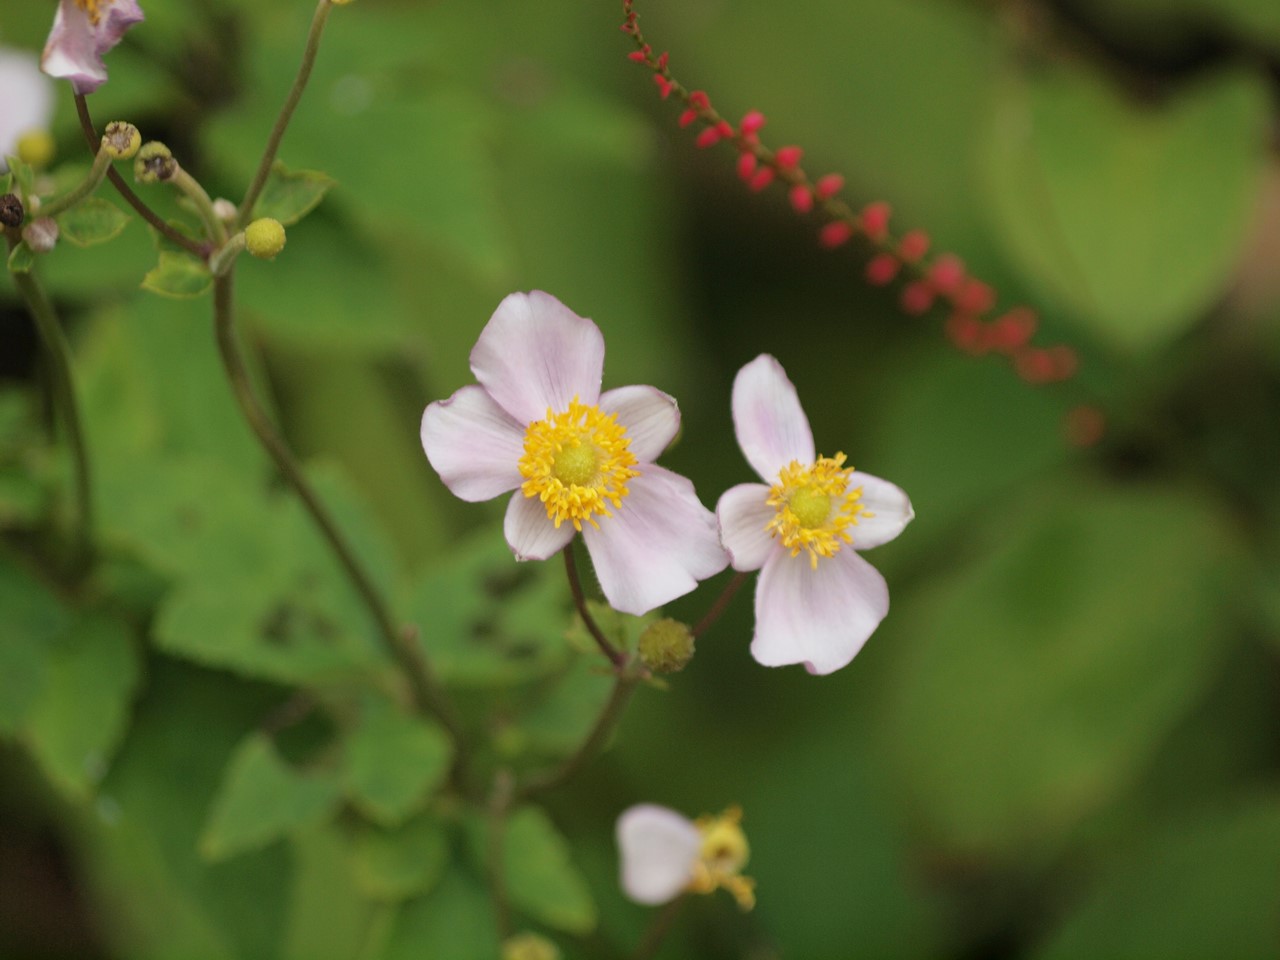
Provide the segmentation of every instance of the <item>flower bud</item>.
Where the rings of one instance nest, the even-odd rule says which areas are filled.
[[[52,250],[56,244],[60,232],[56,221],[51,218],[44,217],[33,220],[22,229],[22,237],[32,251],[36,253],[46,253]]]
[[[125,160],[133,158],[139,151],[141,144],[141,137],[137,127],[130,123],[121,121],[113,121],[106,126],[102,139],[102,148],[106,150],[112,160]]]
[[[286,242],[286,234],[283,225],[277,220],[270,218],[259,218],[248,225],[245,231],[246,248],[251,255],[259,259],[271,260],[281,252]]]
[[[178,165],[167,145],[157,141],[152,141],[142,145],[134,159],[134,177],[138,183],[155,183],[170,180],[177,171]]]
[[[231,224],[236,218],[238,214],[238,210],[235,204],[231,201],[221,197],[214,200],[212,204],[213,213],[218,219],[227,224]]]
[[[21,225],[26,214],[20,199],[16,194],[8,193],[0,197],[0,225],[7,227],[17,227]]]
[[[641,660],[647,668],[657,673],[673,673],[681,671],[693,657],[695,642],[690,628],[684,623],[665,617],[651,624],[641,633],[638,643],[638,649]]]
[[[560,960],[561,952],[555,944],[546,938],[534,932],[523,932],[505,940],[502,945],[501,960]]]
[[[56,152],[56,145],[52,136],[48,131],[41,129],[35,129],[22,134],[17,141],[15,151],[17,156],[25,163],[37,170],[47,167],[52,160]]]

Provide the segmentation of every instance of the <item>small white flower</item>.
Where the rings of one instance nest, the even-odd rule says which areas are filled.
[[[811,674],[828,674],[848,664],[888,612],[889,600],[885,579],[857,553],[894,539],[915,515],[904,491],[879,478],[844,467],[844,454],[817,458],[810,426],[794,387],[775,358],[763,354],[740,369],[733,386],[732,405],[736,436],[746,458],[765,483],[736,485],[721,496],[716,509],[722,540],[736,571],[761,570],[755,597],[755,632],[750,652],[764,666],[803,663]]]
[[[734,806],[718,817],[705,816],[693,821],[672,809],[652,804],[640,804],[625,810],[616,823],[616,837],[620,855],[620,883],[628,897],[638,903],[651,906],[668,902],[685,892],[708,894],[720,888],[728,889],[744,910],[751,909],[755,902],[753,881],[740,873],[749,858],[749,847],[740,826],[741,811]]]
[[[51,82],[41,73],[38,61],[34,54],[16,49],[0,48],[0,173],[8,169],[4,157],[19,154],[19,142],[26,136],[47,131],[53,116],[53,92]]]
[[[115,46],[130,27],[145,18],[136,0],[60,0],[53,25],[44,50],[40,67],[51,77],[70,79],[76,93],[82,95],[92,93],[107,80],[107,71],[102,58],[104,54]]]

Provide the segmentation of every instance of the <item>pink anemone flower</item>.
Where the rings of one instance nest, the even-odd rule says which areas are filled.
[[[620,883],[627,896],[637,903],[650,906],[666,903],[685,893],[709,894],[718,889],[726,889],[733,895],[742,909],[749,910],[755,905],[754,881],[741,873],[749,858],[749,845],[740,825],[742,814],[738,807],[731,807],[719,816],[703,816],[693,821],[673,809],[653,804],[639,804],[624,811],[618,819],[615,832],[620,856]]]
[[[763,354],[743,367],[734,380],[732,407],[736,436],[747,461],[765,482],[737,485],[722,495],[716,507],[722,541],[737,571],[761,571],[755,594],[755,632],[751,647],[752,656],[765,667],[803,663],[811,674],[828,674],[850,663],[887,613],[889,604],[886,581],[857,551],[876,547],[896,537],[914,515],[908,496],[896,485],[844,466],[845,456],[817,457],[809,423],[794,388],[777,359]]]
[[[70,79],[76,93],[82,95],[91,93],[107,81],[107,71],[102,56],[115,46],[130,27],[145,18],[136,0],[60,0],[52,28],[43,53],[41,66],[45,73],[53,77]]]
[[[651,386],[627,386],[600,393],[605,345],[599,328],[548,294],[538,291],[505,297],[481,333],[469,359],[477,382],[425,408],[420,435],[427,457],[447,487],[464,501],[484,501],[514,490],[505,515],[504,534],[517,560],[544,560],[565,547],[576,533],[582,533],[604,596],[616,610],[639,615],[693,590],[699,581],[720,572],[729,562],[719,542],[714,515],[701,504],[690,481],[652,463],[678,433],[680,418],[675,399]]]

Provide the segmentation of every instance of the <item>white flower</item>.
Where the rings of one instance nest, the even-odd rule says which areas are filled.
[[[740,825],[742,811],[734,806],[718,817],[705,816],[693,821],[672,809],[652,804],[640,804],[625,810],[616,823],[616,838],[620,854],[620,884],[629,898],[644,905],[660,905],[686,892],[708,894],[720,888],[728,889],[745,911],[754,905],[754,881],[740,874],[749,857],[749,847]]]
[[[19,154],[19,142],[26,136],[37,133],[44,134],[51,123],[53,111],[53,96],[52,83],[41,73],[36,55],[24,51],[0,47],[0,173],[8,169],[4,157]]]
[[[478,382],[426,407],[420,435],[429,461],[452,492],[466,501],[483,501],[513,490],[503,528],[517,560],[546,559],[567,545],[581,531],[606,600],[618,611],[639,615],[693,590],[699,581],[720,572],[729,562],[719,542],[714,517],[698,500],[691,482],[652,463],[679,431],[679,411],[673,398],[651,386],[628,386],[600,393],[605,346],[600,330],[546,292],[514,293],[502,301],[478,339],[469,359]]]
[[[844,454],[817,458],[809,422],[781,365],[770,355],[761,355],[740,370],[734,381],[732,405],[736,436],[746,458],[765,483],[736,485],[721,496],[716,509],[722,540],[736,571],[761,570],[755,598],[755,632],[750,651],[758,662],[769,667],[803,662],[811,674],[828,674],[848,664],[885,616],[889,605],[887,586],[882,576],[856,552],[883,544],[896,537],[915,514],[904,491],[879,478],[844,467]]]
[[[82,95],[92,93],[108,79],[102,56],[115,46],[130,27],[144,19],[143,13],[136,0],[60,0],[53,25],[44,50],[40,67],[50,76],[69,79],[76,93]]]

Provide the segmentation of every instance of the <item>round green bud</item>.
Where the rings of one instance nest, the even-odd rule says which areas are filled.
[[[167,145],[157,141],[152,141],[142,145],[134,158],[134,177],[138,183],[155,183],[170,180],[177,171],[178,165]]]
[[[657,673],[672,673],[681,671],[694,656],[695,639],[687,624],[668,618],[664,618],[649,625],[640,635],[638,645],[639,657],[646,667]]]
[[[286,234],[283,225],[277,220],[270,218],[260,218],[249,224],[245,230],[246,249],[254,258],[270,260],[275,258],[285,246]]]
[[[25,132],[19,136],[16,145],[16,155],[25,163],[37,170],[47,167],[54,157],[56,152],[56,145],[52,136],[48,131],[41,129],[33,129]]]
[[[523,932],[505,940],[502,945],[501,960],[560,960],[561,952],[555,944],[546,938],[534,932]]]
[[[130,123],[121,121],[113,121],[106,126],[102,139],[102,147],[113,160],[126,160],[134,157],[138,152],[141,146],[141,137],[137,127]]]

